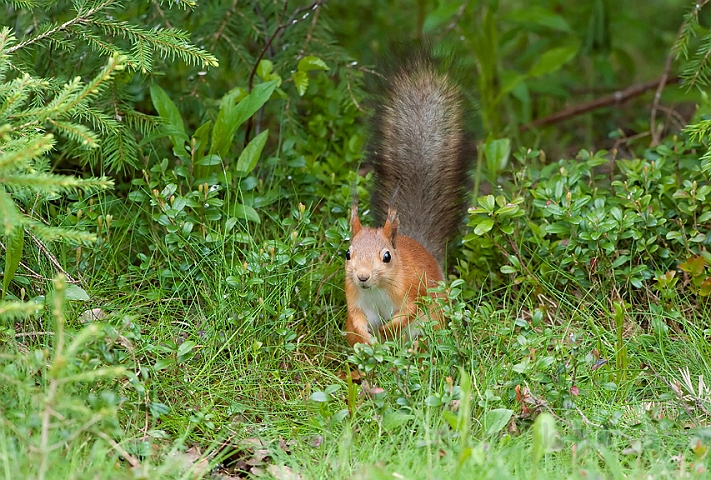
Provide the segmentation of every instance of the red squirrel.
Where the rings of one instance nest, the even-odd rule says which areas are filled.
[[[448,71],[441,71],[427,47],[411,49],[394,61],[390,61],[381,81],[381,91],[373,119],[372,137],[368,150],[368,162],[373,166],[374,188],[370,205],[381,229],[361,225],[356,202],[351,209],[351,238],[345,265],[345,288],[348,311],[345,336],[350,345],[400,337],[412,338],[418,335],[418,324],[424,317],[441,323],[441,312],[433,306],[424,311],[419,299],[428,294],[427,289],[444,280],[443,267],[447,244],[460,225],[466,210],[471,182],[471,138],[465,125],[466,112],[462,92]]]

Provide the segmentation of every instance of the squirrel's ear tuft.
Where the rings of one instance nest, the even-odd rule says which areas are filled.
[[[350,224],[351,228],[351,235],[354,236],[358,234],[362,228],[361,222],[360,222],[358,214],[358,208],[356,203],[352,204]]]
[[[397,232],[399,225],[399,219],[396,210],[393,208],[388,208],[388,216],[384,226],[383,227],[383,234],[390,242],[396,248],[396,242]]]

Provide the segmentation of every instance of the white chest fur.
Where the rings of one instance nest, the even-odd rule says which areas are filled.
[[[397,306],[393,303],[385,290],[377,288],[370,288],[368,289],[360,289],[358,299],[358,307],[365,315],[368,321],[372,333],[378,332],[379,328],[390,320],[397,310]]]

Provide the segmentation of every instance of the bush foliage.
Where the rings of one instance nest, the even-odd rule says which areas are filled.
[[[122,3],[112,0],[0,1],[0,249],[3,278],[0,319],[0,472],[36,478],[209,478],[210,474],[314,478],[470,477],[472,469],[490,478],[659,476],[666,479],[701,474],[707,462],[709,417],[707,299],[711,293],[711,173],[709,106],[705,91],[709,77],[708,0],[681,7],[670,0],[621,2],[419,1],[413,16],[411,2],[163,1]],[[452,246],[447,284],[438,300],[447,320],[443,329],[427,329],[416,343],[384,343],[347,350],[341,334],[345,306],[341,258],[349,238],[347,211],[354,192],[367,207],[369,172],[360,168],[372,100],[363,91],[391,40],[427,38],[470,91],[480,129],[475,189],[460,244]]]

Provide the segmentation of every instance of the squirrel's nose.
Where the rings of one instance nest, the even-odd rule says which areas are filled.
[[[367,272],[358,272],[357,274],[357,278],[362,282],[366,282],[370,277],[370,274]]]

